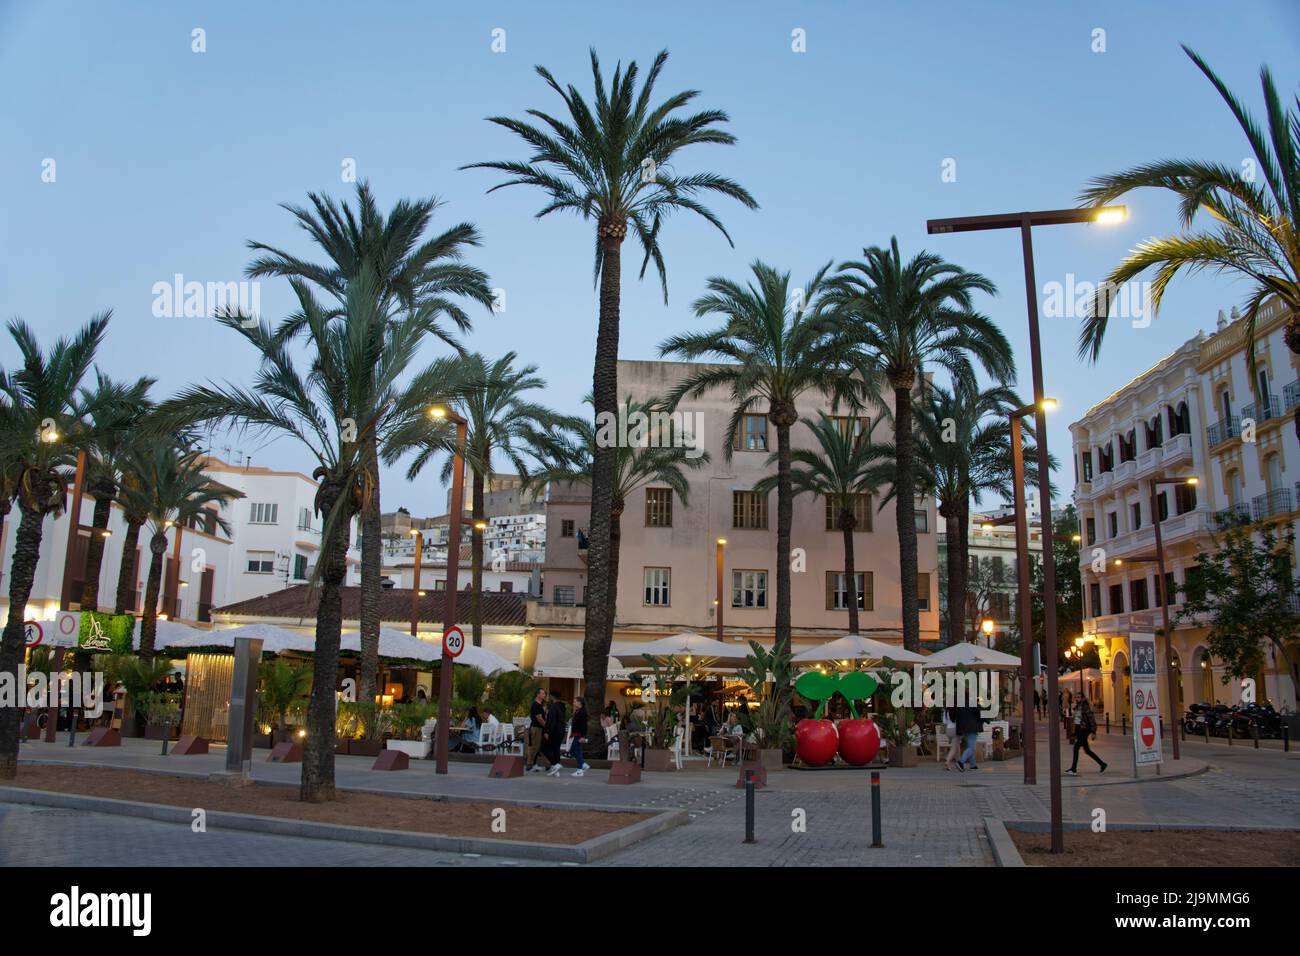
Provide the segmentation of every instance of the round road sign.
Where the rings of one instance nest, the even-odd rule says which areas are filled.
[[[1141,719],[1140,726],[1140,735],[1143,745],[1150,748],[1154,743],[1156,735],[1154,722],[1150,716],[1145,716]]]
[[[443,641],[443,653],[453,658],[460,656],[465,646],[465,640],[464,635],[460,628],[453,625],[445,631]]]
[[[25,646],[29,649],[37,647],[42,643],[44,634],[42,626],[40,622],[33,620],[24,621],[24,634]]]

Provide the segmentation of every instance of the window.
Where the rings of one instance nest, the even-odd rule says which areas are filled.
[[[872,496],[868,494],[855,494],[853,498],[854,531],[872,531]],[[830,531],[839,531],[838,518],[838,503],[833,496],[824,496],[825,504],[825,530]]]
[[[569,538],[574,537],[575,529],[575,523],[573,519],[561,519],[561,537]]]
[[[1164,579],[1164,584],[1162,588],[1159,576],[1155,577],[1158,604],[1162,606],[1166,603],[1166,595],[1169,595],[1168,604],[1177,603],[1178,599],[1177,595],[1178,591],[1175,577],[1173,572],[1166,572]]]
[[[1140,502],[1133,502],[1131,506],[1132,525],[1130,530],[1137,530],[1142,526],[1141,515],[1141,509]]]
[[[268,551],[248,551],[247,556],[247,573],[270,574],[274,572],[274,552]]]
[[[828,571],[825,576],[826,586],[826,610],[848,610],[847,576],[841,572]],[[861,610],[873,610],[872,589],[872,572],[859,572],[854,574],[856,593],[856,605]]]
[[[1002,583],[1004,578],[1004,559],[1001,555],[992,557],[992,578],[995,583]]]
[[[1090,483],[1093,479],[1093,464],[1091,451],[1085,451],[1081,454],[1082,480]]]
[[[1118,512],[1109,512],[1107,516],[1109,529],[1109,537],[1113,539],[1118,536]]]
[[[1269,492],[1273,492],[1277,491],[1283,487],[1282,478],[1281,460],[1279,454],[1273,454],[1268,456],[1265,463],[1266,487]]]
[[[737,427],[733,448],[737,450],[768,452],[767,427],[767,416],[763,414],[748,414],[742,415]]]
[[[1123,595],[1123,588],[1122,584],[1114,584],[1109,587],[1108,602],[1108,612],[1111,614],[1119,614],[1124,612]]]
[[[744,607],[763,608],[767,607],[767,572],[762,570],[733,570],[732,575],[732,606],[740,608]]]
[[[298,516],[297,529],[308,531],[312,530],[311,517],[312,519],[312,513],[310,509],[305,507],[300,507],[298,511]]]
[[[650,527],[672,527],[672,491],[668,488],[647,488],[645,492],[645,526]]]
[[[513,582],[509,581],[501,581],[499,587],[499,591],[502,593],[513,593]]]
[[[575,606],[575,586],[560,586],[558,585],[554,587],[554,602],[556,605]]]
[[[648,606],[668,606],[670,602],[670,568],[644,568],[644,604]]]
[[[1190,485],[1181,484],[1174,487],[1174,496],[1175,506],[1178,514],[1182,514],[1193,510],[1197,507],[1196,488]]]
[[[250,515],[250,523],[257,524],[276,524],[278,515],[278,505],[274,503],[259,503],[255,502],[250,505],[251,510]]]
[[[871,425],[870,418],[850,416],[832,416],[842,437],[855,439],[855,443],[870,435]]]
[[[1096,522],[1094,517],[1088,517],[1085,524],[1086,528],[1086,541],[1089,546],[1094,545],[1096,541]]]
[[[434,583],[434,591],[445,591],[447,583],[445,577],[440,579],[436,579]]]
[[[1130,582],[1130,610],[1135,611],[1142,611],[1148,608],[1148,599],[1147,582],[1146,578],[1141,578]]]
[[[294,559],[293,579],[298,580],[305,580],[307,577],[307,556],[295,554]]]
[[[918,611],[929,611],[931,608],[930,591],[930,575],[927,573],[920,573],[917,577]]]
[[[1100,583],[1094,582],[1089,585],[1089,604],[1092,616],[1097,617],[1102,616],[1104,612],[1101,605],[1101,587]]]
[[[1158,520],[1162,522],[1168,519],[1168,501],[1166,492],[1162,491],[1157,496],[1157,508]]]
[[[929,533],[928,518],[928,510],[923,508],[921,509],[914,509],[914,517],[916,533]]]
[[[768,524],[767,496],[750,491],[735,491],[733,495],[733,528],[766,529]]]

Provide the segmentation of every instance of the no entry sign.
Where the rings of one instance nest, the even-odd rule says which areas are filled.
[[[460,628],[453,625],[445,631],[443,641],[443,651],[445,655],[455,658],[461,654],[465,645],[465,640],[464,635]]]

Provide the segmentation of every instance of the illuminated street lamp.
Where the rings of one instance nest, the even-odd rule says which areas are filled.
[[[415,544],[410,621],[410,633],[413,637],[418,636],[419,606],[418,598],[424,594],[420,589],[420,582],[422,563],[422,546],[423,536],[420,529],[411,529],[409,533],[414,537]]]
[[[440,404],[431,408],[428,413],[436,421],[450,421],[456,425],[456,435],[452,469],[452,489],[448,552],[446,590],[444,596],[443,645],[448,629],[455,625],[458,584],[460,528],[464,505],[464,456],[467,439],[467,420]],[[454,659],[444,653],[441,659],[439,682],[439,715],[436,728],[437,742],[436,773],[448,774],[449,730],[451,719],[452,673]]]

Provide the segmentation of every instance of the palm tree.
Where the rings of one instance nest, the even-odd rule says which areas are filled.
[[[637,491],[651,484],[667,486],[686,505],[689,498],[689,484],[684,471],[698,471],[711,461],[708,451],[691,456],[690,449],[673,445],[669,434],[647,432],[642,443],[612,444],[616,451],[611,510],[608,598],[611,608],[616,606],[621,537],[621,521],[628,499]],[[591,483],[597,451],[606,444],[594,421],[571,419],[564,423],[569,433],[534,434],[529,441],[542,462],[527,479],[526,487],[542,488],[552,482]],[[642,403],[627,395],[624,402],[626,420],[634,421],[644,414],[650,422],[654,414],[665,410],[664,403],[655,397]],[[589,726],[589,752],[594,755],[600,754],[606,744],[598,721]],[[610,613],[601,642],[606,649],[612,646],[615,617]],[[595,701],[586,696],[586,704],[591,713],[599,713],[604,704],[603,696]],[[587,395],[586,402],[594,406],[593,396]],[[584,672],[588,664],[584,644]]]
[[[386,216],[379,210],[367,182],[356,186],[356,208],[318,194],[309,194],[311,208],[283,205],[330,260],[324,266],[308,262],[267,244],[250,242],[249,247],[261,253],[246,270],[249,277],[274,276],[294,277],[311,283],[335,302],[330,317],[357,316],[378,324],[390,323],[402,315],[418,316],[427,333],[460,351],[454,332],[469,332],[472,321],[461,303],[474,301],[490,309],[493,301],[486,274],[463,261],[467,248],[480,245],[480,234],[472,223],[460,223],[435,236],[424,238],[440,202],[436,199],[400,200]],[[360,700],[372,700],[376,690],[379,639],[382,547],[379,459],[375,430],[368,435],[369,491],[361,517]],[[293,337],[309,330],[301,314],[288,318],[276,332],[280,337]]]
[[[100,581],[104,549],[104,531],[108,528],[113,503],[118,498],[124,461],[137,447],[154,441],[143,427],[150,407],[148,392],[155,380],[141,377],[133,383],[117,383],[96,369],[96,381],[93,389],[82,387],[81,402],[92,411],[85,426],[89,434],[85,447],[86,455],[85,487],[94,501],[92,532],[87,544],[84,586],[78,600],[83,609],[98,610]]]
[[[1193,160],[1162,160],[1091,180],[1079,199],[1091,206],[1108,205],[1136,188],[1164,188],[1179,197],[1182,233],[1147,240],[1130,253],[1108,276],[1085,318],[1079,340],[1079,355],[1096,361],[1107,326],[1112,290],[1153,268],[1157,270],[1151,286],[1152,306],[1158,311],[1168,285],[1180,271],[1191,273],[1207,270],[1247,278],[1251,290],[1244,309],[1247,343],[1253,342],[1259,309],[1273,295],[1290,311],[1285,340],[1292,351],[1300,353],[1300,234],[1297,223],[1300,212],[1300,111],[1285,110],[1269,69],[1261,68],[1261,82],[1266,108],[1266,132],[1200,56],[1184,45],[1183,50],[1216,89],[1244,134],[1263,182],[1232,167],[1213,162]],[[1203,210],[1214,219],[1210,230],[1191,231],[1197,212]],[[1246,350],[1253,380],[1255,349],[1249,343]],[[1296,427],[1300,434],[1300,412],[1297,408]]]
[[[947,578],[948,644],[965,641],[964,625],[969,567],[969,523],[971,499],[978,503],[983,493],[996,493],[1007,499],[1012,496],[1012,474],[1009,413],[1022,405],[1013,391],[1000,385],[976,391],[960,384],[952,390],[933,385],[917,409],[918,484],[938,499],[938,510],[945,523]],[[1030,442],[1024,456],[1026,485],[1036,478],[1037,467]],[[1032,424],[1026,420],[1022,427],[1032,436]]]
[[[669,55],[660,51],[638,92],[638,64],[617,65],[607,86],[594,48],[590,53],[595,99],[590,105],[573,85],[562,87],[547,69],[537,65],[537,74],[564,100],[568,121],[535,109],[527,111],[539,124],[498,116],[488,120],[518,135],[533,150],[528,160],[474,163],[464,168],[494,169],[511,177],[489,190],[524,184],[541,189],[549,199],[537,217],[564,210],[596,223],[593,278],[600,292],[592,392],[597,416],[615,416],[618,397],[617,371],[621,288],[621,252],[630,224],[642,249],[641,278],[653,261],[667,302],[666,270],[660,243],[661,225],[672,212],[685,211],[701,216],[732,242],[720,220],[700,199],[710,193],[730,197],[753,209],[758,204],[740,184],[714,173],[677,174],[671,166],[684,148],[698,143],[733,144],[735,137],[719,127],[729,120],[724,112],[712,110],[683,114],[699,92],[689,89],[652,104],[653,89]],[[584,646],[584,695],[590,712],[597,713],[603,701],[614,606],[611,600],[610,540],[617,448],[599,446],[595,449],[592,478],[588,592]]]
[[[4,455],[4,472],[21,515],[10,567],[8,616],[0,645],[0,674],[17,674],[24,648],[24,618],[40,554],[45,516],[62,512],[66,503],[67,468],[76,461],[76,450],[65,438],[82,410],[77,407],[78,390],[102,341],[111,315],[109,311],[93,317],[74,337],[57,340],[47,353],[43,351],[32,329],[18,318],[10,321],[7,327],[21,357],[21,365],[9,371],[0,370],[0,449]],[[18,707],[0,707],[0,780],[16,777],[19,726]]]
[[[834,512],[836,526],[843,535],[846,593],[850,634],[859,634],[859,595],[857,591],[854,536],[858,523],[859,502],[875,493],[879,476],[877,465],[880,453],[867,434],[857,434],[839,420],[819,411],[818,420],[802,419],[813,435],[818,447],[792,449],[790,477],[792,495],[811,494],[823,497]],[[765,496],[778,484],[778,475],[770,475],[754,485],[755,492]],[[769,456],[768,464],[778,464],[777,455]]]
[[[273,332],[268,324],[240,314],[225,313],[220,320],[243,336],[259,353],[260,365],[252,389],[229,384],[192,386],[159,407],[161,422],[225,423],[259,433],[291,437],[307,448],[318,464],[312,476],[319,482],[314,508],[323,518],[321,556],[312,579],[319,587],[313,678],[300,795],[303,800],[317,802],[334,798],[335,706],[342,617],[341,588],[346,576],[349,528],[370,494],[369,435],[375,432],[375,447],[383,447],[389,431],[404,427],[427,412],[426,396],[452,372],[444,359],[415,374],[403,387],[398,384],[412,363],[429,324],[418,314],[402,315],[387,324],[376,323],[358,309],[331,318],[303,279],[290,279],[307,330],[310,370],[305,376],[296,367],[284,337]]]
[[[130,499],[131,511],[146,513],[150,534],[149,544],[150,558],[140,629],[139,657],[147,662],[154,657],[159,596],[169,527],[184,528],[195,519],[204,516],[210,505],[221,505],[242,495],[237,491],[214,484],[204,472],[201,454],[156,441],[149,448],[137,451],[131,457],[130,472],[140,478],[142,484],[123,487],[123,495]],[[230,526],[224,518],[216,516],[216,525],[229,535]]]
[[[474,526],[471,547],[472,575],[471,610],[472,638],[474,646],[482,645],[482,605],[483,535],[477,526],[485,519],[485,495],[492,482],[494,458],[500,456],[508,459],[523,482],[528,478],[528,464],[525,456],[534,450],[534,438],[540,433],[567,426],[573,420],[523,398],[527,392],[546,388],[546,381],[537,375],[537,365],[513,368],[517,353],[509,352],[491,363],[480,353],[470,353],[459,359],[460,384],[451,395],[451,402],[468,423],[465,458],[472,470],[472,518]],[[407,471],[407,479],[412,482],[436,453],[447,452],[440,477],[445,485],[451,477],[452,463],[449,428],[432,432],[421,422],[392,437],[382,452],[389,464],[413,448],[417,453]],[[459,542],[449,542],[448,561],[459,560]]]
[[[694,361],[711,356],[725,360],[725,364],[707,365],[688,374],[670,391],[669,402],[675,409],[684,398],[697,398],[714,389],[729,388],[734,406],[723,443],[729,461],[746,415],[765,414],[777,432],[777,579],[775,652],[789,652],[792,634],[790,562],[793,495],[790,429],[798,421],[797,400],[807,391],[856,402],[862,396],[860,385],[848,376],[836,343],[834,318],[819,308],[829,262],[800,290],[791,289],[789,275],[759,261],[751,266],[753,281],[745,285],[716,275],[708,280],[709,293],[693,303],[697,317],[721,316],[725,324],[712,330],[671,336],[660,345],[660,353]]]
[[[1014,363],[1007,338],[989,318],[972,310],[974,292],[996,293],[994,284],[982,275],[966,271],[924,250],[904,264],[895,237],[888,248],[872,247],[864,250],[864,260],[842,263],[828,290],[825,304],[836,316],[847,342],[854,346],[856,364],[866,382],[888,385],[893,390],[894,446],[896,460],[895,501],[899,546],[904,648],[916,652],[920,646],[917,585],[917,541],[915,524],[916,456],[913,433],[913,391],[924,378],[926,364],[932,363],[947,370],[955,382],[973,379],[973,358],[997,381],[1008,381],[1014,374]]]

